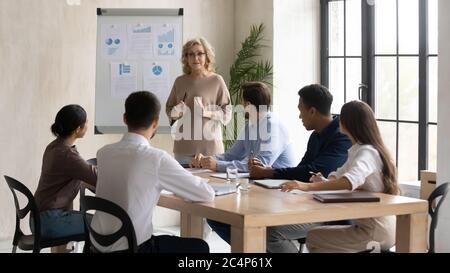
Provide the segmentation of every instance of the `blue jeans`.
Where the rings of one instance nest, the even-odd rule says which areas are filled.
[[[50,209],[40,213],[41,229],[41,238],[56,238],[70,236],[80,234],[84,234],[85,230],[83,217],[81,212],[77,211],[70,210],[56,209]],[[34,233],[34,222],[32,217],[30,217],[30,227],[32,232]],[[92,216],[88,215],[88,221],[92,221]]]

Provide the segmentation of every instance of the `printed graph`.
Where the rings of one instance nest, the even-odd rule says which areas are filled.
[[[128,74],[132,73],[131,72],[131,65],[121,64],[119,66],[119,75]]]
[[[151,26],[147,26],[149,27],[139,28],[133,29],[133,33],[151,33]]]
[[[175,32],[173,28],[172,29],[160,35],[158,35],[158,55],[163,56],[171,56],[175,55],[174,43],[175,41]]]

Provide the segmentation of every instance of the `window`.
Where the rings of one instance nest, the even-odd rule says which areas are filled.
[[[367,102],[374,109],[384,140],[396,162],[400,180],[418,180],[419,170],[436,169],[437,139],[437,28],[438,0],[321,0],[322,43],[321,60],[321,74],[322,84],[329,87],[334,96],[333,113],[338,114],[343,104],[351,100],[360,99]]]

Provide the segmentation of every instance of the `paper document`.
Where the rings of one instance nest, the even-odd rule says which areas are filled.
[[[126,26],[122,24],[101,24],[101,41],[102,55],[103,59],[124,59],[126,56],[127,45]]]
[[[144,90],[150,91],[160,98],[160,100],[164,100],[164,98],[168,98],[170,93],[169,80],[169,66],[167,63],[159,62],[146,62],[143,66],[143,86]]]
[[[210,175],[212,176],[210,177],[213,177],[223,179],[227,179],[227,174],[225,173],[215,173]],[[238,178],[249,178],[249,173],[238,173]]]
[[[128,40],[128,58],[131,59],[141,58],[148,59],[153,57],[153,42],[154,44],[153,37],[152,26],[148,24],[127,24]]]
[[[111,96],[114,98],[125,98],[133,92],[137,91],[137,75],[136,70],[137,66],[136,63],[122,63],[112,62],[111,65],[111,79],[110,77]]]
[[[264,179],[260,180],[253,180],[254,183],[261,186],[272,189],[279,189],[283,183],[289,182],[289,180],[271,179]]]
[[[206,173],[211,172],[212,172],[212,171],[208,169],[196,168],[184,168],[192,174]]]
[[[174,58],[178,57],[179,52],[181,52],[181,46],[179,42],[178,34],[180,26],[179,25],[165,24],[160,25],[154,25],[154,44],[155,42],[154,51],[154,56],[160,58]]]

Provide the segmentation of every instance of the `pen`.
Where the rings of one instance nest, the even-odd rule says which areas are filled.
[[[311,171],[309,171],[310,174],[316,176],[320,175],[318,174],[320,173],[315,173]]]
[[[249,159],[249,163],[250,161],[252,165],[253,164],[254,154],[254,153],[252,149],[250,152]]]

